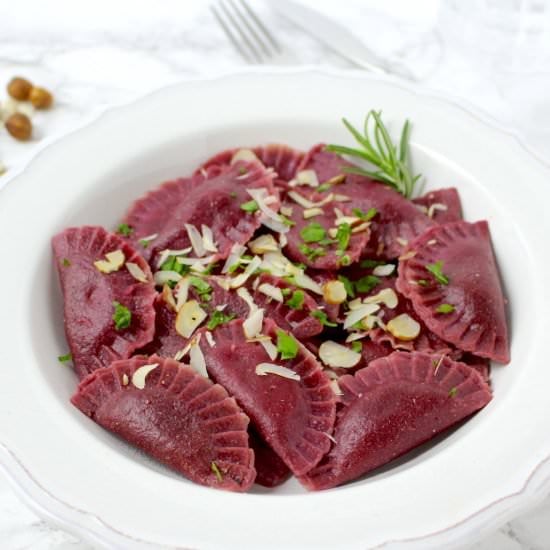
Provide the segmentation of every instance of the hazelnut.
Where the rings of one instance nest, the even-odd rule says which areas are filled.
[[[8,132],[16,139],[23,141],[30,139],[32,132],[32,124],[30,119],[25,115],[21,113],[15,113],[8,118],[5,123],[5,126]]]
[[[38,87],[33,87],[30,92],[29,99],[34,107],[38,109],[47,109],[52,105],[53,101],[53,96],[49,91],[44,88]]]
[[[13,98],[19,101],[25,101],[29,99],[29,94],[31,93],[32,85],[29,81],[23,78],[19,77],[15,77],[8,83],[7,88],[8,94]]]

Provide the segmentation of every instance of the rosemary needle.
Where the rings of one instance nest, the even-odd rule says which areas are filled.
[[[343,167],[345,172],[367,176],[386,184],[408,198],[412,196],[416,181],[420,178],[420,174],[413,176],[409,164],[409,146],[410,124],[407,119],[402,129],[399,145],[394,144],[381,118],[381,111],[371,110],[366,116],[362,133],[344,118],[343,123],[361,147],[356,148],[333,144],[327,145],[326,150],[339,154],[361,159],[377,169],[371,170],[358,166]]]

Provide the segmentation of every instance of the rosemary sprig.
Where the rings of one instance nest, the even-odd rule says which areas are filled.
[[[373,170],[357,166],[351,167],[343,167],[345,172],[367,176],[386,184],[408,198],[412,196],[415,184],[421,175],[412,175],[409,163],[409,147],[410,123],[407,119],[402,130],[399,145],[393,143],[381,118],[381,111],[370,110],[365,119],[363,134],[344,118],[343,123],[362,148],[355,148],[333,144],[327,145],[327,150],[338,154],[358,158],[377,168]]]

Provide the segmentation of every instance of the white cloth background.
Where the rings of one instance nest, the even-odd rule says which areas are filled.
[[[0,130],[0,161],[9,169],[0,179],[0,186],[7,183],[45,144],[91,120],[107,108],[132,100],[145,93],[189,76],[211,74],[245,66],[211,16],[208,1],[174,0],[97,0],[90,2],[67,0],[7,0],[0,3],[0,91],[13,75],[22,75],[52,90],[55,95],[55,109],[34,115],[35,134],[31,143],[19,143]],[[550,128],[523,125],[526,101],[532,101],[534,92],[548,105],[547,90],[519,89],[512,102],[487,75],[482,66],[455,43],[451,43],[438,15],[439,0],[395,0],[384,2],[369,0],[342,0],[337,3],[327,0],[303,0],[344,24],[380,55],[402,59],[420,76],[423,84],[433,89],[458,95],[487,111],[504,124],[515,126],[542,155],[550,153]],[[47,525],[26,508],[13,493],[5,478],[0,473],[0,548],[7,550],[84,550],[90,547],[74,537]],[[469,548],[480,550],[544,550],[550,548],[550,501]],[[293,51],[298,62],[345,68],[348,64],[280,17],[271,9],[269,0],[251,0],[279,40]]]

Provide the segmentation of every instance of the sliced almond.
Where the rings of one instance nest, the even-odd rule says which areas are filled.
[[[195,330],[206,318],[207,314],[200,306],[196,300],[190,300],[181,307],[177,314],[175,324],[176,331],[185,338],[190,338]]]
[[[316,171],[311,169],[306,170],[302,170],[297,173],[296,176],[297,183],[300,185],[308,185],[312,187],[318,187],[319,183],[318,177]]]
[[[353,227],[351,232],[354,234],[362,232],[368,230],[370,227],[370,222],[365,222],[363,223],[362,223]]]
[[[253,338],[259,335],[262,331],[263,325],[264,311],[261,307],[250,314],[244,322],[242,326],[244,334],[247,339]]]
[[[345,346],[329,340],[330,341],[323,342],[319,348],[319,356],[324,364],[333,367],[350,368],[358,364],[361,359],[361,354],[356,352]]]
[[[280,211],[284,216],[291,217],[293,214],[293,207],[289,206],[281,206]]]
[[[378,315],[368,315],[362,319],[361,323],[363,328],[367,330],[370,330],[377,326],[381,328],[382,330],[386,331],[386,326],[382,320]]]
[[[211,252],[215,253],[219,251],[215,243],[212,229],[208,226],[202,224],[201,227],[203,245],[205,250]]]
[[[158,271],[153,275],[154,282],[156,286],[162,286],[167,283],[172,282],[179,282],[182,278],[181,274],[174,271]]]
[[[270,234],[265,234],[267,235],[262,235],[253,240],[248,243],[249,248],[253,254],[263,254],[267,252],[275,252],[279,250],[279,247],[274,237]]]
[[[376,312],[380,309],[380,305],[373,303],[369,304],[364,304],[354,309],[349,311],[346,316],[343,327],[346,330],[353,327],[357,323],[361,321],[366,317]]]
[[[410,341],[416,339],[420,333],[421,327],[417,321],[407,314],[403,313],[390,320],[386,325],[387,331],[391,333],[397,339],[405,341]]]
[[[352,198],[347,195],[339,194],[334,194],[334,196],[333,200],[336,202],[348,202],[352,201]]]
[[[447,211],[448,209],[447,205],[440,203],[434,203],[429,206],[428,211],[427,213],[428,217],[433,218],[435,214],[436,211]]]
[[[140,282],[145,283],[149,282],[149,281],[144,271],[140,267],[137,263],[127,262],[126,267],[128,271],[132,276],[135,279]]]
[[[278,302],[283,303],[284,299],[282,292],[280,288],[268,283],[263,283],[258,286],[258,291],[271,298]]]
[[[184,249],[178,250],[165,249],[160,252],[157,262],[157,267],[160,268],[168,258],[172,256],[176,257],[183,256],[191,252],[193,250],[192,246]]]
[[[390,275],[394,272],[395,268],[395,264],[385,264],[383,265],[379,265],[374,268],[372,272],[373,275],[380,277],[385,277]]]
[[[409,250],[409,251],[402,255],[397,258],[402,261],[404,261],[413,258],[416,254],[417,252],[414,250]]]
[[[249,308],[250,313],[251,313],[255,312],[258,308],[258,307],[254,302],[253,298],[250,293],[246,287],[239,287],[236,292],[239,297],[246,302]]]
[[[105,260],[99,260],[94,262],[94,266],[101,272],[106,274],[118,271],[124,264],[125,260],[124,253],[120,250],[116,250],[105,254]]]
[[[240,262],[241,256],[246,252],[246,246],[236,243],[235,243],[230,250],[230,253],[222,269],[222,273],[228,273],[231,267]]]
[[[339,174],[335,176],[323,182],[322,181],[322,185],[336,185],[344,182],[346,178],[346,174]]]
[[[174,290],[174,293],[176,298],[175,307],[176,311],[179,311],[183,305],[187,302],[188,298],[189,291],[190,285],[190,281],[189,277],[183,277],[177,284]]]
[[[268,340],[260,340],[259,342],[262,346],[268,355],[270,359],[270,360],[274,361],[277,357],[278,353],[277,347],[275,346],[271,340],[271,338],[266,339]]]
[[[236,151],[232,156],[230,164],[234,164],[239,161],[251,162],[254,161],[259,161],[259,160],[255,153],[251,149],[247,149],[243,148]]]
[[[314,202],[308,199],[301,194],[295,191],[289,191],[288,196],[298,204],[304,208],[310,208],[321,207],[327,204],[333,200],[334,196],[331,192],[321,200],[316,202]]]
[[[280,376],[292,380],[299,381],[301,377],[297,373],[290,369],[279,365],[267,363],[261,363],[256,366],[255,371],[257,375],[263,376],[268,374],[272,374]]]
[[[337,280],[332,280],[325,283],[322,288],[323,290],[323,297],[326,303],[334,305],[343,303],[347,297],[347,293],[344,285],[341,281]]]
[[[239,274],[231,280],[230,285],[231,288],[237,288],[245,284],[249,277],[262,265],[262,260],[258,256],[254,256],[250,263],[247,266],[243,273]]]
[[[393,309],[398,305],[398,298],[396,292],[391,288],[385,288],[380,291],[376,294],[368,297],[364,299],[364,303],[382,303],[388,307],[388,308]]]
[[[351,332],[347,337],[345,341],[346,343],[350,343],[364,338],[368,336],[368,332]]]
[[[138,368],[133,374],[131,379],[132,383],[136,388],[141,389],[145,389],[146,378],[149,373],[153,370],[158,367],[159,363],[150,364],[144,365]]]

